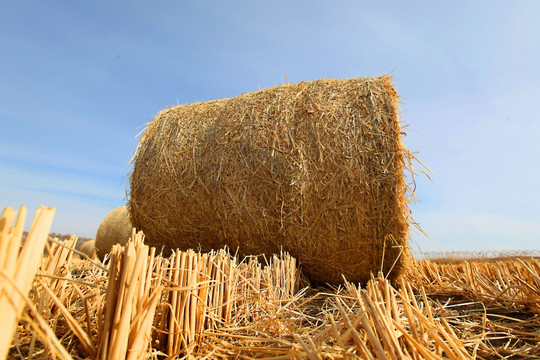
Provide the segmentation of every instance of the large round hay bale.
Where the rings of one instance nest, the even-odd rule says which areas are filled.
[[[209,250],[228,246],[241,254],[273,254],[285,250],[298,259],[305,274],[315,283],[339,283],[343,275],[351,282],[366,282],[372,273],[383,271],[393,280],[401,271],[401,252],[408,250],[407,238],[409,211],[404,168],[411,155],[401,142],[401,128],[398,116],[398,97],[389,77],[334,80],[326,79],[274,87],[232,98],[172,107],[161,112],[148,124],[135,155],[130,184],[129,208],[134,226],[145,233],[147,243],[160,247]]]
[[[95,241],[96,243],[95,239],[94,239],[86,241],[82,246],[81,245],[80,251],[91,259],[95,257],[96,256]]]
[[[95,242],[96,250],[98,257],[102,259],[109,253],[113,245],[118,244],[125,245],[131,236],[132,228],[128,210],[126,206],[121,206],[109,212],[100,225],[96,234]]]

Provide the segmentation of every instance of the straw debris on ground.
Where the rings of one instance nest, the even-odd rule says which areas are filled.
[[[538,258],[522,258],[500,261],[453,264],[439,264],[426,260],[411,260],[411,265],[398,284],[391,284],[382,273],[373,275],[368,282],[359,285],[348,282],[338,287],[310,287],[302,277],[295,259],[284,253],[262,262],[252,256],[241,260],[225,250],[203,253],[192,251],[176,251],[169,257],[162,257],[145,244],[142,233],[135,234],[126,246],[115,245],[106,264],[90,259],[76,260],[71,249],[77,242],[76,236],[66,241],[51,239],[46,247],[47,224],[53,218],[45,208],[36,220],[22,250],[18,247],[22,226],[12,210],[4,211],[1,220],[0,254],[16,254],[12,259],[3,255],[0,286],[1,316],[12,316],[3,323],[14,327],[3,327],[0,350],[10,358],[109,359],[221,358],[328,359],[526,359],[540,357],[540,262]],[[23,249],[30,249],[37,257],[35,273],[22,259],[29,253]],[[26,280],[26,286],[18,281],[20,277]],[[41,257],[43,246],[47,256]]]

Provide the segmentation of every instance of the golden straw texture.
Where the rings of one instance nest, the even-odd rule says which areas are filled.
[[[155,262],[155,250],[143,244],[143,235],[139,232],[132,241],[127,242],[125,248],[118,245],[113,246],[109,266],[109,278],[102,319],[99,325],[98,351],[97,359],[142,359],[150,357],[146,353],[150,350],[152,323],[157,304],[163,288],[155,285],[161,281],[160,262]]]
[[[42,206],[37,209],[29,234],[21,248],[22,233],[26,214],[26,209],[22,206],[16,221],[16,212],[11,208],[5,208],[0,219],[0,340],[0,359],[6,358],[19,318],[26,302],[26,294],[30,291],[49,232],[56,209]]]
[[[392,280],[398,276],[402,267],[401,255],[408,250],[407,237],[409,215],[407,189],[404,173],[412,156],[402,143],[398,109],[398,97],[389,76],[374,78],[326,79],[274,87],[228,99],[172,107],[161,112],[149,123],[136,152],[130,182],[129,208],[133,225],[144,232],[148,243],[157,247],[210,250],[227,246],[243,255],[278,254],[282,249],[297,258],[305,274],[315,283],[340,283],[344,277],[353,282],[368,282],[371,273],[382,271]]]
[[[223,250],[208,253],[175,251],[169,258],[164,258],[142,243],[142,233],[137,233],[125,247],[114,246],[107,263],[73,259],[72,253],[77,237],[62,242],[52,239],[46,255],[41,261],[32,287],[27,296],[18,294],[26,303],[8,358],[111,359],[156,359],[160,358],[209,359],[251,358],[296,359],[504,359],[530,359],[540,357],[540,263],[537,258],[441,265],[425,260],[410,259],[409,271],[394,285],[380,275],[372,277],[363,287],[347,282],[336,288],[320,287],[299,289],[300,281],[295,259],[284,253],[262,263],[255,257],[240,259]],[[15,280],[6,278],[11,285]],[[3,311],[0,316],[11,314]]]

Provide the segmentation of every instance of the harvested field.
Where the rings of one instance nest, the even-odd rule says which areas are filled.
[[[217,358],[332,359],[526,359],[540,356],[540,261],[536,258],[449,264],[414,259],[399,283],[392,286],[383,274],[377,274],[361,286],[347,282],[341,287],[311,287],[302,276],[293,257],[283,253],[262,263],[254,258],[240,259],[223,250],[207,253],[177,251],[167,258],[156,255],[155,250],[144,244],[142,234],[138,234],[124,247],[115,245],[106,264],[89,260],[75,261],[71,249],[77,241],[75,237],[66,241],[51,240],[46,256],[37,262],[35,275],[27,268],[27,289],[13,270],[28,264],[9,260],[2,254],[17,253],[15,245],[22,232],[13,212],[3,212],[0,231],[1,263],[0,314],[12,316],[14,335],[4,328],[0,350],[10,358],[113,359]],[[32,248],[40,257],[48,232],[46,222],[53,219],[46,208],[41,219],[37,219],[17,259],[24,259]],[[10,309],[20,303],[21,314]]]
[[[458,251],[436,252],[427,252],[415,255],[415,257],[428,260],[440,264],[457,264],[467,262],[484,262],[505,261],[509,261],[532,258],[540,258],[540,250],[516,250],[512,251]]]

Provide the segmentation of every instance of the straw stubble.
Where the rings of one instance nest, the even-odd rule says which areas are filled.
[[[21,207],[18,215],[12,208],[5,208],[0,218],[0,325],[0,360],[6,357],[20,316],[27,301],[25,297],[31,289],[35,274],[38,269],[43,250],[49,233],[54,215],[56,209],[40,206],[37,210],[29,233],[25,241],[21,244],[24,223],[26,215],[26,208]]]

